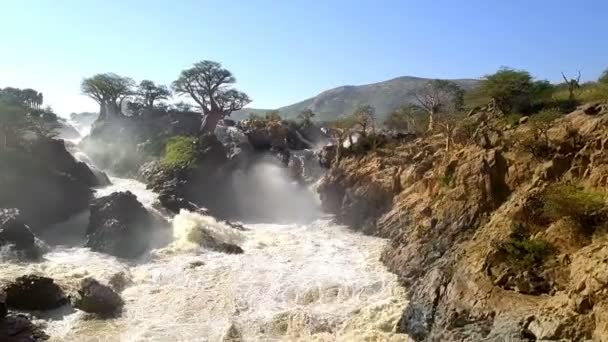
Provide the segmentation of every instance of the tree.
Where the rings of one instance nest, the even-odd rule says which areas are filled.
[[[203,124],[200,130],[204,133],[213,133],[219,121],[233,112],[241,109],[246,105],[251,102],[250,98],[244,93],[229,87],[237,81],[231,72],[222,67],[220,63],[205,60],[197,63],[191,68],[182,71],[179,78],[173,82],[173,87],[176,93],[181,94],[189,95],[200,107],[204,116]]]
[[[282,117],[280,115],[279,111],[275,110],[271,111],[270,111],[265,114],[265,120],[268,121],[273,121],[278,122],[282,121]]]
[[[28,128],[28,121],[23,108],[16,104],[4,100],[0,100],[0,142],[2,145],[4,151],[12,144],[18,142],[20,135]]]
[[[145,108],[154,108],[154,102],[158,100],[164,100],[168,99],[171,95],[170,90],[164,85],[156,85],[153,81],[147,80],[142,80],[138,86],[137,93],[140,101],[141,101]]]
[[[43,102],[43,95],[35,90],[30,88],[22,89],[15,88],[11,87],[8,87],[0,90],[0,97],[5,103],[28,107],[32,109],[39,109]]]
[[[359,126],[360,130],[360,134],[365,137],[369,128],[372,128],[372,130],[375,130],[375,110],[372,106],[368,105],[362,105],[357,108],[353,113],[352,118],[354,121],[355,125]]]
[[[598,80],[598,83],[605,84],[607,84],[608,86],[608,69],[607,69],[603,71]]]
[[[453,110],[458,110],[462,109],[464,99],[464,91],[453,81],[435,79],[430,81],[422,88],[418,92],[414,93],[414,96],[421,107],[427,111],[429,117],[428,124],[428,131],[432,131],[434,128],[434,123],[436,115]]]
[[[414,133],[423,132],[428,126],[424,117],[425,112],[421,107],[411,104],[404,104],[390,114],[389,115],[384,122],[386,128],[396,131],[404,131]]]
[[[119,76],[113,73],[107,73],[103,74],[97,74],[92,77],[84,79],[81,84],[81,91],[94,100],[100,105],[100,120],[105,119],[108,115],[117,116],[121,115],[121,109],[123,101],[128,97],[134,94],[133,88],[135,83],[131,78]]]
[[[311,109],[306,109],[299,113],[297,117],[300,122],[302,127],[309,127],[312,125],[312,121],[316,115]]]
[[[346,117],[340,117],[329,123],[328,129],[330,134],[335,141],[336,147],[336,162],[339,162],[340,158],[341,158],[343,146],[348,137],[351,147],[353,143],[352,140],[352,130],[355,125],[355,121],[353,117],[348,116]]]
[[[575,91],[576,91],[581,88],[580,87],[580,81],[581,75],[580,71],[578,71],[578,75],[576,79],[572,78],[568,79],[563,72],[561,73],[569,92],[569,101],[573,102],[576,101],[575,96]]]
[[[515,110],[518,110],[530,104],[534,88],[533,79],[529,72],[522,70],[516,70],[509,68],[503,67],[493,74],[485,76],[480,85],[480,91],[484,94],[492,98],[496,108],[506,114],[508,114]]]

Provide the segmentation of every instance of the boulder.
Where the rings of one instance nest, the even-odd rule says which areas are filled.
[[[86,209],[92,196],[91,187],[98,185],[96,177],[86,164],[77,162],[67,150],[63,141],[48,139],[38,139],[20,150],[0,152],[0,159],[7,162],[0,163],[0,206],[19,209],[21,219],[29,225],[35,231],[56,223],[65,221],[70,217]]]
[[[90,207],[90,218],[86,233],[87,237],[86,246],[93,250],[123,258],[136,258],[145,252],[149,245],[149,235],[153,228],[154,220],[150,214],[130,191],[114,193],[108,196],[94,200]]]
[[[124,303],[120,296],[109,287],[101,284],[93,278],[85,278],[82,281],[78,290],[78,297],[73,302],[74,307],[85,312],[98,314],[102,316],[112,316],[120,312],[124,304]]]
[[[7,314],[6,294],[3,290],[2,290],[0,290],[0,322]]]
[[[10,245],[19,255],[24,257],[27,259],[36,259],[40,257],[42,253],[36,242],[35,237],[29,227],[19,220],[16,214],[16,210],[4,210],[0,209],[0,246]]]
[[[40,327],[33,323],[29,315],[19,314],[10,314],[3,319],[0,319],[0,341],[7,342],[30,342],[47,340],[49,338]]]
[[[57,308],[66,304],[67,299],[62,289],[50,278],[33,275],[26,275],[16,279],[14,282],[8,284],[4,289],[6,296],[6,303],[9,308],[20,310],[49,310]]]

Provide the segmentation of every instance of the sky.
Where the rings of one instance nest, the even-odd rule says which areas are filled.
[[[172,1],[58,0],[0,0],[0,87],[29,87],[44,92],[45,102],[60,114],[98,110],[97,104],[80,93],[81,80],[97,73],[112,72],[137,80],[149,79],[162,84],[170,84],[182,70],[201,60],[219,61],[237,77],[237,88],[249,94],[253,101],[250,107],[276,108],[303,100],[333,87],[377,82],[404,75],[434,78],[479,78],[503,66],[529,70],[536,78],[560,81],[562,71],[573,76],[581,69],[584,80],[594,80],[608,65],[608,0],[509,0],[437,0],[433,1],[331,0],[250,0],[234,1],[176,0]]]

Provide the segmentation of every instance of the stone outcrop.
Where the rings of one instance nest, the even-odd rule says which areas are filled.
[[[124,303],[120,296],[109,287],[100,283],[94,279],[90,278],[84,278],[81,282],[77,297],[73,301],[73,306],[78,309],[90,313],[98,314],[103,317],[110,317],[119,313],[123,307]]]
[[[67,304],[68,300],[62,289],[50,278],[33,275],[26,275],[16,279],[15,281],[5,286],[3,290],[6,294],[6,303],[8,308],[20,310],[51,310]]]
[[[40,327],[33,323],[29,315],[9,313],[4,319],[0,319],[0,341],[7,342],[32,342],[48,340],[49,338]]]
[[[123,258],[134,258],[143,254],[149,247],[151,233],[155,226],[155,221],[152,216],[137,199],[135,195],[127,191],[114,193],[108,196],[96,199],[92,203],[90,207],[90,218],[86,233],[87,237],[86,246],[93,250]]]
[[[23,150],[8,150],[0,152],[0,157],[3,161],[0,165],[0,208],[17,208],[21,214],[20,218],[35,231],[52,224],[64,221],[71,216],[86,209],[92,196],[91,188],[99,184],[97,178],[86,164],[76,161],[72,155],[68,152],[63,141],[43,138],[39,138],[27,146],[22,147]]]
[[[38,245],[36,243],[36,238],[28,226],[19,220],[17,210],[10,210],[0,209],[0,247],[8,245],[20,256],[26,259],[33,260],[37,259],[41,256],[42,252]]]
[[[535,144],[542,145],[544,141],[525,140],[533,128],[533,117],[513,129],[504,129],[499,119],[493,119],[492,113],[476,113],[467,119],[477,128],[474,134],[455,135],[452,149],[446,153],[444,138],[439,134],[360,153],[346,153],[338,163],[334,162],[319,188],[323,207],[341,221],[366,232],[390,239],[390,243],[382,257],[383,262],[395,273],[408,289],[409,301],[397,329],[420,341],[493,341],[497,339],[523,340],[608,340],[608,327],[604,311],[608,300],[606,268],[599,265],[606,259],[605,232],[590,227],[605,219],[593,211],[593,220],[583,224],[566,219],[549,220],[535,213],[543,204],[542,197],[550,184],[575,183],[590,189],[606,190],[608,175],[608,114],[602,103],[580,108],[554,122],[548,133],[548,154],[534,154]]]

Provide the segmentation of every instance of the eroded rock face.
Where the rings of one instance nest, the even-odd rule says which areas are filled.
[[[119,192],[93,201],[90,208],[91,215],[87,231],[87,239],[86,246],[93,250],[123,258],[136,258],[145,252],[149,246],[150,234],[154,229],[154,219],[131,192]]]
[[[10,314],[3,319],[0,319],[0,341],[7,342],[28,342],[43,341],[49,339],[49,338],[40,327],[32,323],[30,316],[21,314]]]
[[[124,303],[120,296],[109,287],[101,284],[93,278],[87,278],[83,279],[78,290],[78,297],[73,302],[74,307],[88,313],[93,313],[98,314],[101,316],[113,316],[119,313],[123,307]]]
[[[97,178],[86,164],[77,162],[67,150],[63,141],[39,138],[23,151],[2,151],[0,158],[10,161],[0,163],[0,207],[19,209],[22,221],[26,221],[34,231],[55,223],[64,221],[71,216],[83,211],[92,197],[91,187],[98,185]]]
[[[7,315],[8,311],[6,301],[6,293],[2,290],[0,290],[0,321]]]
[[[35,236],[26,224],[20,221],[15,210],[6,210],[0,209],[0,247],[7,245],[9,245],[21,256],[30,260],[37,259],[41,256],[42,252],[36,244]]]
[[[606,233],[566,218],[549,220],[536,212],[544,205],[540,195],[550,183],[570,182],[601,190],[608,184],[608,115],[602,105],[595,104],[576,111],[556,121],[548,132],[551,148],[546,149],[547,155],[537,155],[517,142],[530,130],[530,125],[524,124],[508,130],[501,129],[489,114],[472,116],[470,120],[479,119],[477,133],[463,140],[447,155],[441,136],[432,136],[398,144],[392,148],[358,154],[347,151],[338,163],[334,162],[319,189],[324,208],[355,229],[365,226],[369,232],[392,240],[382,256],[383,261],[408,287],[409,301],[397,329],[418,341],[573,340],[606,340],[608,326],[604,311],[608,300],[606,267],[599,265],[606,260]],[[550,251],[540,260],[534,254],[526,263],[512,262],[517,253],[539,253],[539,239],[550,245]],[[520,224],[526,229],[508,249],[505,244],[513,239],[514,227]]]
[[[62,289],[50,278],[33,275],[26,275],[16,279],[15,281],[5,286],[4,290],[6,294],[6,303],[9,308],[20,310],[51,310],[67,304],[67,299]]]

